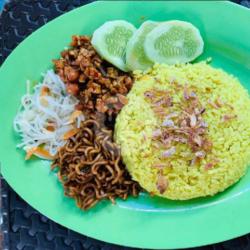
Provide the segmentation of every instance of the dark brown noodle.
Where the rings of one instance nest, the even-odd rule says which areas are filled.
[[[129,196],[127,195],[137,196],[140,190],[139,184],[132,180],[130,176],[122,162],[119,147],[112,141],[112,130],[108,130],[102,127],[95,117],[93,117],[83,122],[82,122],[80,130],[76,135],[68,140],[65,146],[61,148],[58,152],[56,160],[52,163],[52,169],[56,167],[59,169],[58,174],[59,179],[63,184],[65,191],[65,195],[76,199],[77,205],[82,209],[86,210],[94,206],[100,201],[104,199],[109,199],[113,204],[117,197],[125,199]]]

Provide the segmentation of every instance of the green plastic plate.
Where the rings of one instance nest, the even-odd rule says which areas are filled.
[[[37,81],[41,79],[41,73],[52,67],[51,60],[58,57],[60,52],[70,42],[72,34],[90,34],[107,20],[118,19],[125,19],[138,27],[144,20],[150,20],[161,21],[175,19],[188,21],[197,26],[200,30],[205,42],[205,52],[199,60],[209,57],[214,58],[211,64],[237,76],[245,87],[250,89],[250,10],[225,1],[158,1],[103,1],[87,5],[70,12],[58,18],[44,26],[30,36],[14,50],[0,69],[0,139],[0,157],[2,174],[15,191],[25,200],[40,212],[56,222],[64,226],[88,236],[101,240],[122,245],[146,248],[161,248],[168,249],[200,246],[230,239],[250,232],[250,171],[235,185],[224,192],[213,197],[200,199],[184,202],[178,202],[155,198],[143,194],[137,199],[132,198],[127,201],[119,201],[114,205],[104,202],[88,212],[84,212],[77,208],[73,200],[64,197],[62,188],[55,174],[50,171],[48,162],[40,160],[25,161],[23,152],[15,147],[19,139],[13,131],[12,123],[19,106],[21,97],[25,92],[26,79]]]

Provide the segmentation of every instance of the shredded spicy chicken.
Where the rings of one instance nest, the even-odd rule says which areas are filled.
[[[56,72],[66,84],[67,88],[67,92],[77,97],[80,102],[76,108],[90,114],[97,112],[103,113],[109,117],[115,116],[127,102],[126,95],[131,88],[133,83],[132,77],[128,74],[114,67],[99,56],[91,44],[89,36],[72,36],[71,48],[62,51],[60,59],[52,61],[54,62]]]

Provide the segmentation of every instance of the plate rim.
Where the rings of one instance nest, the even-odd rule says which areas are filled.
[[[97,2],[93,2],[80,7],[75,9],[56,18],[44,25],[28,36],[15,48],[4,62],[1,67],[0,72],[0,76],[2,75],[5,67],[5,65],[7,65],[9,60],[14,56],[15,56],[15,51],[19,49],[22,46],[23,42],[29,39],[35,34],[39,34],[45,27],[45,26],[49,25],[55,21],[60,19],[64,17],[65,15],[69,15],[70,13],[80,11],[88,6],[96,6],[104,4],[108,2],[113,2],[111,1],[101,1]],[[6,167],[2,166],[2,172],[3,176],[10,185],[14,191],[35,209],[43,214],[43,209],[37,208],[35,204],[33,207],[33,203],[28,200],[24,198],[23,194],[16,190],[16,187],[10,184],[14,182],[8,178],[9,177],[5,178],[9,174],[5,174],[5,168]],[[236,3],[228,2],[223,2],[223,4],[228,4],[240,8],[240,9],[249,11],[250,14],[250,10],[249,10],[245,7],[234,4]],[[99,240],[106,241],[106,240],[101,237],[92,236],[92,234],[88,234],[88,232],[85,232],[84,235],[91,237],[93,237]],[[239,233],[241,234],[235,235],[235,234],[230,238],[226,237],[226,239],[224,239],[217,241],[216,242],[232,239],[232,238],[240,236],[246,233],[244,232]],[[58,221],[51,217],[46,214],[47,217],[59,224],[63,226],[66,224],[62,224],[61,221]],[[123,245],[129,246],[140,247],[142,246],[128,244],[124,244],[124,242],[123,241]],[[189,247],[200,246],[202,246],[194,244],[188,245],[188,248]],[[216,243],[213,241],[209,242],[207,242],[203,244],[202,245],[204,245],[214,243]],[[84,234],[83,233],[71,228],[71,227],[66,226],[66,227],[78,232],[82,234]],[[113,243],[118,244],[120,243],[119,239],[117,242],[110,242]],[[126,1],[117,1],[117,3],[122,2],[128,2]],[[183,248],[187,246],[186,246],[182,246],[178,248]],[[142,1],[134,1],[137,2],[144,2]],[[218,2],[222,3],[220,1],[216,1],[214,2]],[[250,231],[250,227],[248,231],[249,233]],[[153,246],[149,246],[150,249]],[[161,246],[159,249],[162,248]],[[155,1],[158,2],[160,1]]]

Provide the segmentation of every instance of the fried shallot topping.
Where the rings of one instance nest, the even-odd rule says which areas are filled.
[[[152,132],[155,143],[160,143],[164,149],[162,156],[164,158],[170,157],[175,154],[175,147],[176,143],[187,144],[193,153],[195,159],[193,163],[198,160],[205,158],[206,154],[212,149],[212,142],[207,137],[207,132],[208,126],[202,117],[206,110],[199,100],[195,91],[185,85],[182,90],[183,91],[183,95],[179,102],[174,102],[172,95],[174,94],[167,91],[157,90],[147,91],[145,94],[145,98],[149,99],[152,107],[155,113],[162,121],[161,127]],[[155,107],[161,108],[161,112],[157,112],[160,110],[155,110]],[[178,113],[177,110],[181,110]]]
[[[168,182],[166,178],[166,177],[163,176],[162,169],[160,169],[158,174],[157,181],[157,189],[159,190],[160,194],[163,194],[166,190],[168,186]]]
[[[177,144],[186,144],[190,149],[192,155],[190,160],[190,154],[187,155],[191,165],[194,165],[204,159],[208,153],[212,148],[212,143],[208,137],[208,125],[203,117],[206,111],[206,109],[200,101],[193,87],[185,85],[181,87],[178,83],[176,89],[174,83],[172,89],[166,91],[154,89],[146,91],[144,94],[145,98],[149,101],[152,108],[156,116],[161,121],[161,125],[153,131],[152,137],[153,139],[153,145],[161,153],[160,158],[163,160],[167,158],[171,159],[176,154],[177,148],[176,149]],[[158,166],[158,174],[156,186],[158,190],[161,194],[165,192],[168,186],[167,181],[163,175],[163,163],[159,163],[152,166]],[[206,165],[206,170],[212,167],[218,162],[213,162],[213,163]],[[222,103],[219,99],[216,102],[216,108],[219,108]],[[176,95],[180,98],[175,99]]]

